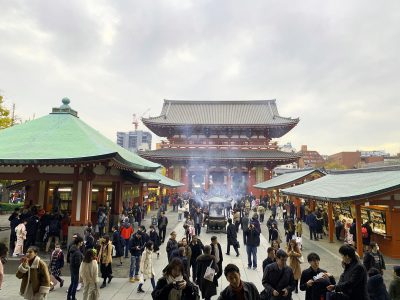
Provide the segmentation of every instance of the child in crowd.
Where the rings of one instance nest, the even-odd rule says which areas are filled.
[[[50,286],[51,284],[50,291],[54,290],[54,288],[57,284],[58,281],[60,283],[60,287],[63,287],[64,281],[61,277],[61,269],[63,268],[64,264],[64,255],[62,251],[61,247],[59,243],[55,243],[55,249],[52,253],[50,259],[50,261],[49,265],[51,278]]]

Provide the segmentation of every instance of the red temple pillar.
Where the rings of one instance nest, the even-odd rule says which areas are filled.
[[[205,182],[204,186],[205,192],[208,192],[209,186],[209,172],[208,167],[206,167],[205,172]]]
[[[228,193],[231,193],[232,182],[231,181],[231,172],[230,168],[228,168],[227,179],[227,189]]]
[[[356,204],[355,206],[356,214],[356,236],[357,252],[360,258],[361,257],[363,256],[363,247],[361,231],[362,227],[361,212],[361,206],[360,204]]]

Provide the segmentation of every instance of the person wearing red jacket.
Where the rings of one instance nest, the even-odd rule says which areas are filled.
[[[129,248],[129,241],[131,236],[134,232],[132,225],[129,222],[129,218],[125,218],[122,224],[121,225],[120,231],[121,239],[122,237],[125,241],[125,248],[124,255],[125,253],[125,258],[128,258]]]

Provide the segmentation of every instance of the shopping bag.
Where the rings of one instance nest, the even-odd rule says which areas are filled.
[[[116,254],[116,250],[115,245],[112,245],[112,257],[115,257],[117,253]]]
[[[141,273],[139,278],[139,282],[140,284],[144,284],[144,277],[143,273]]]
[[[207,268],[205,273],[203,277],[207,280],[213,282],[213,281],[215,274],[215,269],[214,269],[211,267],[214,261],[212,260],[210,264]]]

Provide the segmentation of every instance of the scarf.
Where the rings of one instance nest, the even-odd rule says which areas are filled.
[[[180,300],[182,297],[182,290],[178,290],[174,288],[172,288],[168,296],[168,300]],[[179,281],[182,281],[183,279],[183,275],[181,275],[177,277],[172,277],[171,275],[167,275],[166,278],[168,284]]]
[[[236,288],[235,288],[231,286],[231,287],[236,299],[241,299],[239,300],[243,299],[244,300],[245,298],[244,290],[243,286],[243,282],[241,281],[239,286]]]

